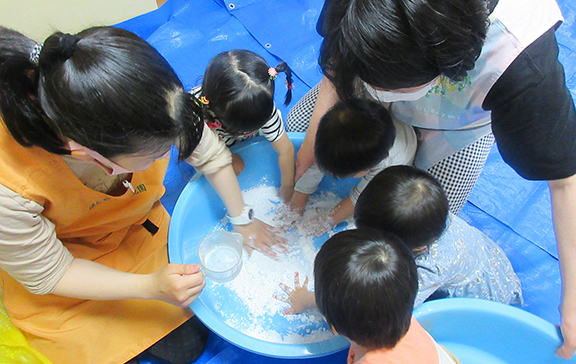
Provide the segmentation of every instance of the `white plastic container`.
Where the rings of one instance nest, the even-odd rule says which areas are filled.
[[[240,272],[242,267],[243,239],[242,235],[238,233],[221,230],[217,230],[208,234],[203,238],[198,247],[198,255],[204,274],[214,281],[221,282],[226,282],[235,278]]]

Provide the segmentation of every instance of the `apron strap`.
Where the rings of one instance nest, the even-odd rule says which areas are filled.
[[[154,235],[158,232],[159,228],[158,226],[157,226],[148,219],[141,225],[152,235]]]

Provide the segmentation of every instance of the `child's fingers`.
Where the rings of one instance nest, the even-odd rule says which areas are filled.
[[[274,226],[268,225],[268,231],[269,231],[276,234],[280,233],[284,233],[283,232],[278,226]]]
[[[300,273],[296,272],[294,274],[294,287],[296,288],[300,287],[300,283],[299,274]]]
[[[292,307],[285,309],[282,313],[286,315],[290,315],[295,314],[294,309]]]
[[[283,283],[279,283],[280,288],[289,295],[290,295],[295,291],[290,287],[288,286]]]
[[[247,252],[248,252],[249,256],[251,256],[251,254],[252,254],[255,249],[256,251],[255,247],[254,247],[248,243],[245,242],[243,245]]]
[[[288,296],[277,294],[273,294],[273,298],[280,301],[289,303]]]
[[[274,248],[273,250],[274,244],[272,247],[268,245],[264,244],[261,244],[261,246],[257,248],[256,249],[262,253],[272,258],[277,260],[279,257]]]

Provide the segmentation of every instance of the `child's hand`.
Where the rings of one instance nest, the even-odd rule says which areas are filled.
[[[288,205],[281,205],[277,210],[273,218],[274,224],[279,231],[284,232],[288,230],[292,227],[294,223],[300,219],[302,215],[302,210],[299,211],[291,209]]]
[[[318,237],[334,228],[335,224],[332,216],[333,209],[328,210],[324,210],[316,209],[316,215],[311,218],[307,220],[302,221],[296,225],[300,232],[306,235],[314,235]]]
[[[254,219],[253,222],[247,225],[235,225],[234,230],[242,234],[244,239],[244,245],[248,252],[251,254],[253,250],[257,250],[272,258],[278,258],[277,251],[287,253],[288,251],[287,247],[288,241],[275,233],[276,229],[258,219]]]
[[[282,283],[279,284],[282,289],[287,295],[287,296],[277,294],[273,294],[273,298],[289,303],[291,307],[284,310],[282,314],[298,314],[309,308],[316,307],[314,292],[308,291],[307,287],[308,281],[308,277],[306,276],[304,283],[300,286],[299,273],[295,271],[294,278],[294,289],[291,288]]]

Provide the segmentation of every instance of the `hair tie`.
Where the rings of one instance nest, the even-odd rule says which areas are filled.
[[[199,102],[205,105],[208,105],[209,104],[209,100],[206,98],[207,97],[203,95],[198,98]]]
[[[81,39],[81,37],[77,35],[66,34],[62,34],[60,38],[60,42],[59,43],[62,55],[67,59],[71,57],[75,50],[77,44]]]
[[[278,75],[278,71],[274,68],[270,67],[268,70],[268,74],[270,78],[270,80],[275,80]]]
[[[43,47],[43,44],[39,43],[36,43],[33,49],[30,53],[29,55],[29,59],[34,65],[38,66],[39,62],[39,57]]]

